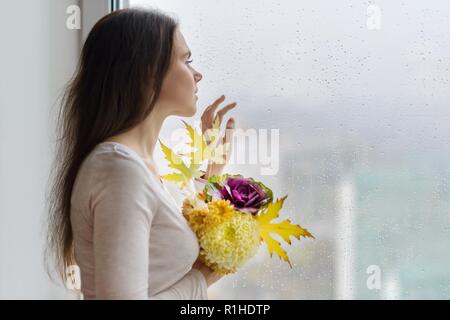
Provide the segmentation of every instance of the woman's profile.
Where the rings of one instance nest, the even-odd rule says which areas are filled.
[[[220,275],[198,261],[199,250],[198,241],[159,177],[158,170],[153,160],[153,154],[163,122],[169,116],[192,117],[196,112],[198,82],[203,76],[191,66],[191,53],[176,19],[157,9],[133,9],[116,10],[98,21],[90,32],[83,47],[77,70],[66,90],[58,120],[58,146],[54,169],[55,174],[50,201],[48,248],[60,277],[66,282],[68,267],[79,265],[81,278],[81,289],[84,299],[207,299],[207,287],[220,279]],[[225,97],[221,96],[208,107],[201,116],[202,130],[210,128],[217,117],[221,123],[227,111],[237,104],[232,102],[218,110]],[[210,165],[204,177],[222,172],[224,165]],[[226,124],[226,128],[234,129],[234,121],[231,117]]]

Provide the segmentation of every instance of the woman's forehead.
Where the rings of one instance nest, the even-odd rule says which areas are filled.
[[[175,33],[174,40],[174,45],[176,52],[178,52],[180,54],[184,54],[189,51],[190,51],[188,46],[183,35],[179,29],[177,28]]]

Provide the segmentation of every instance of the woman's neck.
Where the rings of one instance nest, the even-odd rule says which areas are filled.
[[[166,117],[153,110],[147,118],[135,127],[121,134],[108,138],[107,141],[114,141],[125,145],[131,148],[140,155],[143,160],[153,162],[153,155],[156,143],[158,139],[162,125]]]

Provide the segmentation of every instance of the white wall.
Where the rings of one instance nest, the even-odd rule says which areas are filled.
[[[42,222],[45,215],[44,209],[45,191],[49,171],[53,155],[52,145],[54,129],[51,111],[56,109],[55,101],[62,87],[72,74],[78,58],[80,30],[67,30],[66,25],[66,8],[72,4],[78,4],[78,0],[46,0],[32,1],[3,1],[0,13],[0,151],[0,299],[54,299],[74,298],[75,296],[65,292],[63,288],[52,283],[48,278],[44,270],[42,250],[43,246],[43,233]]]

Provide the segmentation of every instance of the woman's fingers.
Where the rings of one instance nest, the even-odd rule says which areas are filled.
[[[223,94],[222,96],[217,99],[210,105],[206,108],[201,117],[201,129],[203,134],[207,129],[212,128],[212,124],[214,119],[214,112],[217,108],[222,101],[223,103],[224,98],[225,98]]]
[[[202,116],[202,118],[213,120],[213,115],[218,106],[224,101],[225,97],[224,94],[217,99],[210,105],[206,108]]]
[[[201,117],[201,127],[203,134],[206,130],[211,129],[213,125],[215,120],[218,119],[219,121],[219,125],[220,125],[222,121],[225,114],[230,110],[236,106],[238,104],[235,102],[231,103],[227,105],[221,109],[214,115],[215,112],[219,105],[224,101],[225,97],[226,96],[222,95],[217,99],[210,105],[206,108]]]
[[[231,136],[234,130],[235,126],[235,121],[233,117],[231,117],[227,122],[226,126],[226,130],[225,134],[223,138],[223,141],[224,143],[231,142]]]
[[[226,145],[226,143],[229,143],[229,146],[226,153],[225,157],[227,158],[225,160],[226,164],[229,160],[231,155],[233,136],[235,126],[235,122],[234,118],[231,117],[227,122],[226,127],[225,134],[223,138],[223,144]]]
[[[218,111],[215,118],[214,119],[218,117],[219,121],[219,124],[221,124],[223,119],[223,116],[230,110],[234,108],[237,104],[238,103],[234,102],[232,103],[227,105]]]
[[[213,112],[219,105],[221,103],[224,101],[225,97],[226,96],[222,95],[217,99],[215,100],[211,106],[209,106]]]

